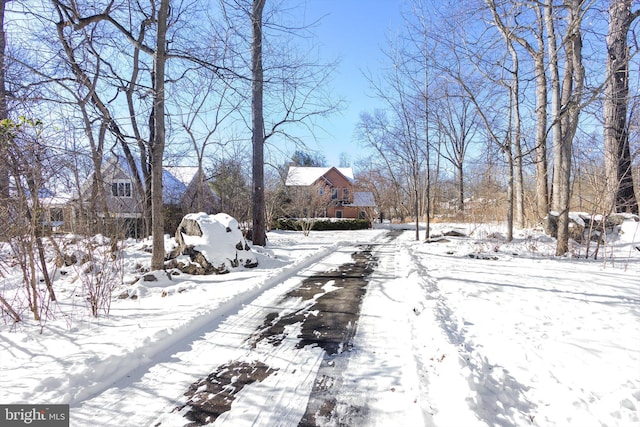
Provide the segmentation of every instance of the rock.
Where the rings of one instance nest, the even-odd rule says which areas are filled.
[[[60,268],[64,266],[68,267],[76,264],[78,260],[76,255],[74,254],[66,254],[66,253],[61,255],[57,255],[55,263],[58,268]]]
[[[496,256],[489,255],[485,254],[481,254],[471,253],[472,254],[468,254],[468,257],[473,259],[484,260],[489,260],[496,261],[500,259]]]
[[[583,243],[584,237],[585,223],[579,213],[569,213],[569,238],[579,243]],[[558,220],[559,214],[556,212],[551,212],[545,219],[545,232],[552,237],[557,238],[558,232]]]
[[[433,238],[425,240],[425,243],[450,243],[451,241],[451,240],[441,237],[439,238]]]
[[[634,215],[614,213],[607,216],[597,215],[593,216],[587,213],[581,212],[570,212],[569,217],[569,238],[581,244],[587,240],[605,242],[607,237],[615,239],[620,233],[620,227],[625,220],[637,220],[637,216]],[[557,238],[557,232],[558,212],[551,212],[545,219],[545,232],[552,237]]]
[[[168,256],[169,261],[167,267],[174,268],[188,274],[221,274],[228,273],[231,269],[241,267],[252,268],[258,265],[257,259],[251,250],[242,233],[236,220],[227,214],[208,215],[204,213],[187,214],[182,220],[176,232],[176,241],[178,245]],[[179,259],[180,256],[188,256],[191,262]]]

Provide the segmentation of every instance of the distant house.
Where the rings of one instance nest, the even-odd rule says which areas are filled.
[[[353,170],[349,168],[325,167],[308,167],[290,166],[288,172],[285,185],[289,187],[305,187],[317,194],[324,197],[325,203],[324,216],[329,218],[372,219],[376,205],[372,192],[355,191]]]
[[[65,219],[73,217],[73,208],[71,204],[72,196],[67,193],[55,193],[47,189],[42,189],[39,193],[38,197],[41,210],[42,208],[42,225],[44,229],[53,232],[63,231],[65,228]]]
[[[175,230],[173,223],[187,213],[194,212],[217,213],[216,208],[219,204],[219,199],[198,167],[165,167],[163,171],[163,200],[165,207],[165,229],[170,232]],[[141,228],[141,223],[144,206],[142,205],[144,198],[135,184],[133,172],[123,157],[112,157],[104,163],[102,170],[102,176],[106,199],[107,210],[110,216],[123,224],[129,235],[139,235]],[[82,204],[84,211],[88,208],[92,190],[92,175],[82,186],[77,202]],[[104,212],[94,212],[98,218],[104,218]],[[142,178],[140,170],[135,172]]]

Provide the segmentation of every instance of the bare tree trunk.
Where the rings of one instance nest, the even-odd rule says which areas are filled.
[[[464,211],[464,172],[463,165],[461,162],[456,165],[457,190],[458,194],[457,196],[458,200],[457,207],[457,211],[462,214]]]
[[[537,32],[535,37],[538,45],[538,50],[528,49],[534,60],[534,67],[536,75],[536,117],[537,121],[536,138],[535,158],[536,170],[536,203],[538,220],[542,220],[549,212],[549,197],[548,174],[547,147],[547,98],[548,94],[547,87],[547,80],[545,60],[544,21],[543,17],[542,6],[538,4],[536,7]]]
[[[0,303],[4,308],[10,315],[14,320],[14,322],[19,322],[21,321],[21,317],[6,300],[0,295]]]
[[[511,83],[509,87],[510,95],[510,106],[511,110],[510,115],[510,137],[509,145],[510,149],[509,155],[510,183],[511,189],[509,198],[510,212],[512,218],[510,228],[512,236],[513,217],[514,205],[515,207],[515,219],[516,225],[520,228],[524,228],[524,189],[522,165],[521,132],[520,97],[519,86],[519,61],[518,54],[513,45],[514,36],[512,31],[507,28],[503,23],[499,15],[494,0],[486,0],[489,6],[493,15],[495,25],[503,37],[505,41],[508,51],[511,57]]]
[[[537,43],[537,49],[525,38],[518,35],[518,31],[506,27],[498,14],[495,0],[486,0],[494,17],[494,21],[502,34],[507,40],[514,64],[514,76],[518,75],[518,62],[517,53],[510,44],[509,39],[515,41],[525,48],[533,60],[536,79],[536,127],[537,125],[535,152],[536,178],[535,194],[536,198],[536,216],[539,221],[547,215],[549,207],[549,199],[547,161],[547,82],[545,60],[545,48],[544,31],[545,23],[542,10],[544,6],[539,3],[529,6],[534,10],[536,17],[536,27],[530,28]],[[524,190],[522,170],[522,160],[520,120],[520,113],[516,110],[514,120],[514,126],[515,130],[514,141],[516,183],[516,215],[519,228],[524,226]],[[519,110],[519,101],[514,106]],[[520,92],[516,85],[515,92]]]
[[[547,31],[547,38],[549,57],[549,67],[551,94],[551,115],[552,121],[551,125],[552,135],[552,144],[554,152],[554,169],[552,185],[551,204],[551,210],[559,210],[558,192],[559,182],[558,184],[559,174],[556,165],[560,155],[559,151],[561,144],[561,133],[560,110],[561,106],[560,99],[560,88],[559,65],[558,51],[554,25],[553,20],[553,7],[550,2],[544,6],[544,18]]]
[[[252,75],[252,144],[253,150],[252,173],[253,180],[252,203],[253,228],[252,233],[252,240],[254,245],[265,246],[266,242],[265,227],[264,169],[264,144],[265,136],[263,110],[263,76],[262,53],[262,14],[266,0],[253,0],[251,17],[252,27],[251,59]]]
[[[515,225],[520,229],[524,228],[524,183],[522,166],[521,129],[520,99],[519,86],[519,59],[511,39],[507,38],[506,42],[512,58],[512,78],[511,89],[513,96],[513,120],[512,124],[513,126],[511,146],[513,150],[512,168],[514,193],[512,196],[515,207]]]
[[[517,101],[517,97],[514,93],[513,88],[513,84],[509,88],[509,107],[507,133],[505,142],[501,147],[501,148],[507,159],[507,241],[510,242],[513,240],[514,219],[514,167],[513,144],[513,125],[515,110],[514,105]]]
[[[414,204],[414,215],[416,220],[415,233],[415,237],[416,241],[420,239],[419,234],[419,221],[420,217],[419,210],[419,186],[417,182],[417,178],[415,176],[414,178],[414,195],[415,199]]]
[[[8,117],[5,81],[5,58],[6,42],[4,28],[4,21],[6,0],[0,0],[0,121],[7,119]],[[9,190],[9,168],[8,155],[4,144],[0,144],[0,202],[2,206],[6,206],[10,195]],[[4,217],[5,213],[5,209],[0,207],[0,221],[5,224],[8,223],[8,218]],[[0,232],[0,238],[5,237],[5,229]]]
[[[426,227],[425,240],[430,240],[430,228],[431,206],[431,188],[432,184],[431,182],[430,159],[430,147],[429,132],[430,128],[429,123],[430,116],[429,111],[429,92],[428,69],[429,66],[427,57],[425,54],[425,151],[426,173],[426,180],[427,180],[425,188],[426,192]],[[425,43],[425,52],[426,50],[426,41]],[[426,32],[425,34],[425,41],[426,39]]]
[[[558,229],[556,255],[560,256],[568,252],[570,196],[571,152],[571,145],[572,141],[567,137],[568,113],[565,109],[565,112],[558,112],[558,117],[560,121],[560,126],[556,128],[559,132],[559,139],[558,143],[554,148],[554,176],[556,180],[554,192],[556,203],[556,207],[559,213],[558,220]],[[561,96],[560,106],[567,108],[571,99],[571,95],[573,91],[573,81],[574,65],[571,59],[574,47],[570,39],[565,45],[565,50],[566,54]],[[568,11],[570,16],[573,11]]]
[[[565,61],[561,97],[553,95],[553,100],[560,102],[553,107],[554,123],[554,181],[554,206],[559,213],[556,255],[563,255],[568,252],[571,169],[572,146],[578,122],[584,82],[584,69],[582,62],[581,8],[583,4],[582,0],[565,0],[564,4],[567,11],[567,33],[564,39]],[[555,62],[555,68],[557,72],[557,55],[552,57],[550,62]],[[559,81],[556,74],[553,78],[559,87]],[[559,95],[559,88],[554,87],[555,95]],[[551,12],[548,7],[548,15],[551,20]],[[553,26],[553,22],[547,22],[548,25]]]
[[[549,206],[548,172],[547,155],[547,83],[546,70],[544,58],[545,52],[542,34],[540,34],[539,43],[539,49],[536,55],[534,55],[534,64],[536,75],[536,116],[537,120],[536,139],[535,157],[536,171],[536,201],[537,215],[538,221],[542,219],[548,214]],[[539,13],[539,19],[541,19],[540,11]]]
[[[152,236],[153,234],[151,270],[160,270],[164,268],[165,249],[164,244],[164,226],[162,186],[163,158],[165,143],[165,94],[164,90],[166,57],[167,53],[166,39],[170,0],[161,0],[157,20],[157,36],[154,60],[154,74],[153,78],[154,90],[153,133],[155,137],[151,141],[150,155],[151,159],[151,183],[152,205]]]
[[[628,78],[629,66],[629,55],[627,39],[630,26],[640,13],[640,10],[631,13],[632,0],[612,0],[609,9],[610,18],[607,39],[607,50],[606,77],[604,107],[605,192],[605,211],[628,212],[638,214],[638,203],[634,191],[627,120],[627,115],[629,84]]]
[[[514,157],[510,151],[507,154],[508,171],[507,186],[507,200],[508,204],[507,215],[507,233],[506,240],[509,242],[513,241],[514,217],[514,173]]]

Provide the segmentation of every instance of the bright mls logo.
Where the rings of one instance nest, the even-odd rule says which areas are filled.
[[[23,426],[60,427],[69,427],[69,405],[0,405],[0,425],[4,427]]]

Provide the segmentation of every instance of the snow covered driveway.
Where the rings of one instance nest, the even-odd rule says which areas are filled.
[[[180,276],[164,281],[132,284],[138,299],[113,299],[110,318],[90,318],[74,303],[76,285],[70,272],[58,280],[60,315],[43,326],[29,322],[0,330],[0,403],[70,403],[71,426],[182,426],[215,416],[214,425],[234,426],[621,426],[640,426],[640,255],[625,242],[607,248],[607,261],[552,257],[553,240],[541,235],[520,236],[511,244],[496,238],[449,238],[436,243],[415,242],[412,232],[390,234],[384,230],[300,235],[286,232],[269,233],[270,246],[259,250],[260,267],[220,276]],[[131,247],[131,267],[148,261],[140,248]]]
[[[188,351],[179,352],[152,366],[135,381],[126,378],[122,387],[116,384],[72,410],[72,418],[87,424],[96,417],[106,420],[106,425],[128,425],[181,426],[191,422],[196,425],[215,420],[215,425],[240,426],[244,425],[275,426],[319,425],[326,419],[351,419],[346,425],[369,424],[366,420],[379,411],[368,411],[365,398],[370,387],[351,394],[358,397],[357,407],[350,398],[341,398],[343,390],[355,391],[353,386],[365,387],[367,383],[347,375],[361,302],[376,265],[393,255],[394,251],[381,251],[391,245],[391,237],[382,241],[354,246],[342,244],[307,270],[302,270],[245,303],[243,307],[193,343]],[[385,403],[385,407],[397,414],[399,408]],[[396,383],[395,372],[388,372],[386,377]],[[402,395],[402,387],[396,384],[398,394]],[[392,394],[396,390],[389,385],[388,391]],[[385,268],[382,278],[389,279]],[[393,346],[393,339],[386,345]],[[183,384],[177,391],[176,384]]]
[[[214,425],[242,426],[391,425],[425,425],[418,400],[417,373],[410,346],[410,331],[407,327],[407,304],[402,298],[404,292],[395,275],[397,246],[393,241],[397,233],[382,242],[354,247],[344,247],[315,266],[313,274],[298,283],[283,284],[258,298],[236,316],[232,316],[212,339],[218,345],[235,349],[236,355],[227,354],[219,356],[220,364],[207,378],[192,385],[186,404],[180,405],[180,410],[160,416],[153,425],[185,425],[185,417],[198,425],[216,420]],[[379,316],[379,298],[385,299],[387,316]],[[351,255],[352,261],[344,264],[345,254]],[[368,293],[360,311],[360,303],[368,288]]]

